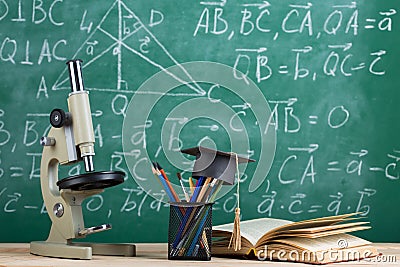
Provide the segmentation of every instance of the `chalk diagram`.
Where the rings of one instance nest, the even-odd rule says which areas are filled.
[[[91,79],[90,84],[86,89],[90,90],[131,93],[135,93],[135,89],[141,84],[134,84],[135,75],[150,75],[143,72],[143,64],[149,64],[156,68],[156,72],[163,71],[181,83],[186,85],[183,93],[178,93],[178,95],[195,96],[202,96],[206,94],[204,90],[193,80],[191,76],[186,70],[169,52],[166,48],[131,9],[122,0],[116,0],[107,11],[98,24],[92,31],[75,53],[72,58],[78,58],[83,60],[83,70],[87,73],[99,73],[95,79]],[[69,89],[69,78],[65,67],[63,71],[59,76],[52,87],[53,90],[62,90]],[[167,68],[174,65],[179,66],[180,73],[170,73]],[[155,94],[159,92],[145,92],[146,93]],[[116,69],[110,67],[115,65],[116,60]],[[174,95],[173,92],[168,95]]]

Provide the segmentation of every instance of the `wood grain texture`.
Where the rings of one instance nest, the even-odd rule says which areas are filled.
[[[254,266],[252,265],[287,266],[286,262],[264,262],[249,260],[229,259],[213,257],[210,262],[182,261],[171,261],[167,260],[167,245],[159,243],[155,244],[143,243],[137,245],[137,257],[130,258],[126,257],[94,256],[92,260],[73,260],[42,257],[29,254],[29,244],[23,243],[0,243],[0,266],[11,266],[15,267],[26,266],[57,266],[61,267],[74,266],[94,266],[98,267],[105,266],[111,266],[115,267],[122,266],[133,266],[137,267],[154,266],[197,266],[201,265],[214,266]],[[339,266],[343,265],[350,266],[397,266],[400,259],[400,243],[376,243],[375,245],[381,254],[380,258],[375,258],[367,260],[340,263],[336,263],[335,266]],[[294,267],[301,266],[312,266],[308,264],[292,263],[290,265]]]

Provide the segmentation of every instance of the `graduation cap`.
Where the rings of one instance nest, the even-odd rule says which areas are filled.
[[[238,155],[234,153],[229,153],[216,150],[200,146],[181,150],[181,152],[191,155],[196,156],[196,158],[193,169],[192,176],[195,177],[203,176],[204,177],[212,177],[223,181],[228,184],[234,184],[235,176],[237,168],[236,164],[238,163],[255,162],[255,160],[243,157]]]

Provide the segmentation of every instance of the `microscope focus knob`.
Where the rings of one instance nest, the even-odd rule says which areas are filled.
[[[56,143],[56,139],[52,137],[41,137],[40,142],[41,145],[44,146],[54,146]]]
[[[53,109],[50,115],[50,122],[52,126],[56,128],[60,128],[65,125],[66,126],[70,125],[72,121],[71,115],[69,112],[65,112],[61,109]]]

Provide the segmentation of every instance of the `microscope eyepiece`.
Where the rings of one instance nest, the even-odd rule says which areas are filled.
[[[76,60],[70,60],[67,62],[69,73],[71,87],[71,91],[72,93],[82,91],[84,91],[84,86],[83,82],[81,66],[82,64],[82,60],[78,59],[74,59]]]

